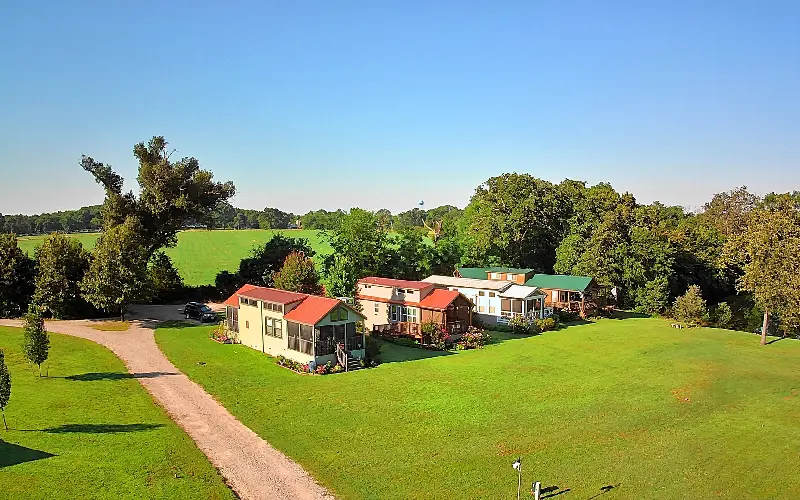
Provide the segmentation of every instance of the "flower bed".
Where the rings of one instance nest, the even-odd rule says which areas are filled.
[[[222,344],[232,344],[236,342],[235,337],[228,331],[223,322],[221,322],[218,326],[213,329],[210,334],[210,338],[215,341]]]
[[[456,349],[460,350],[477,349],[481,348],[486,344],[491,341],[491,337],[482,329],[474,326],[470,326],[467,331],[463,334],[461,338],[455,345]]]
[[[344,367],[341,364],[329,362],[323,365],[318,365],[312,370],[309,363],[302,363],[280,355],[277,358],[276,364],[300,374],[310,374],[323,375],[335,373],[340,373],[345,371]]]

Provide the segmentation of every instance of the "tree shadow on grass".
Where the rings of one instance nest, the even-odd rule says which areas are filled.
[[[594,495],[588,499],[586,500],[591,500],[606,494],[615,489],[619,487],[621,483],[616,483],[618,484],[611,485],[607,485],[600,488],[600,492]]]
[[[130,379],[155,378],[163,376],[177,375],[177,372],[146,372],[133,374],[120,372],[92,372],[88,373],[73,375],[65,377],[63,379],[74,381],[88,381],[111,380],[119,380]]]
[[[610,319],[619,319],[617,320],[631,319],[652,318],[652,316],[645,314],[632,311],[614,310],[612,314]]]
[[[100,434],[110,434],[134,432],[153,430],[164,426],[159,424],[135,423],[137,424],[67,424],[55,427],[48,428],[38,431],[43,432],[56,434],[77,433]]]
[[[552,498],[570,492],[571,490],[570,488],[562,489],[558,486],[548,486],[540,490],[541,495],[540,498],[543,499]]]
[[[198,321],[190,320],[170,320],[162,321],[150,319],[140,320],[140,324],[145,328],[153,329],[153,330],[161,328],[178,329],[199,327],[202,326],[216,326],[219,322],[210,322],[202,323]]]
[[[55,456],[56,455],[45,452],[10,443],[0,440],[0,468],[43,459]]]

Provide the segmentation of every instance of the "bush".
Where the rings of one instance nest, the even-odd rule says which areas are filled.
[[[498,332],[508,333],[512,333],[513,329],[509,326],[504,324],[498,323],[496,324],[491,325],[491,330]]]
[[[228,331],[224,321],[221,321],[210,333],[210,338],[220,343],[229,344],[236,343],[237,339],[235,333]]]
[[[428,345],[433,348],[439,350],[446,350],[452,343],[452,339],[448,332],[440,327],[438,323],[431,321],[421,324],[421,331],[423,335],[423,340],[427,339]]]
[[[374,366],[380,363],[380,356],[382,347],[380,342],[375,338],[371,335],[366,335],[365,354],[365,358],[362,360],[364,365]]]
[[[557,325],[555,318],[549,317],[550,318],[536,319],[535,322],[536,326],[540,332],[550,331],[555,329]]]
[[[487,343],[491,341],[491,337],[482,329],[471,325],[456,345],[456,348],[465,350],[469,349],[482,348]]]
[[[557,310],[554,315],[554,320],[561,323],[567,323],[577,321],[580,319],[579,313],[571,311],[565,310]]]
[[[674,302],[672,310],[673,317],[680,322],[685,323],[691,326],[698,326],[702,324],[708,312],[706,302],[702,297],[700,287],[696,285],[691,285],[683,296],[678,297]]]
[[[732,310],[730,306],[727,302],[722,302],[717,305],[714,311],[714,323],[716,327],[721,328],[728,328],[732,325],[733,319],[733,314]]]
[[[511,329],[513,334],[520,335],[527,335],[539,333],[535,323],[521,316],[515,316],[509,320],[509,326]]]

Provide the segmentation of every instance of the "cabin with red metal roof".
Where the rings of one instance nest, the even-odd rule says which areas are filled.
[[[367,277],[357,281],[358,291],[356,298],[362,306],[362,312],[366,318],[364,322],[368,329],[386,334],[406,335],[422,339],[421,324],[432,321],[437,323],[445,330],[457,337],[472,325],[472,311],[475,305],[461,293],[440,288],[433,283],[377,277]]]
[[[365,319],[363,315],[344,302],[336,299],[246,284],[225,301],[227,316],[226,325],[229,331],[235,332],[241,344],[274,356],[280,355],[301,362],[316,365],[330,362],[342,364],[346,369],[356,368],[359,360],[365,356],[365,337],[357,331],[356,324]]]

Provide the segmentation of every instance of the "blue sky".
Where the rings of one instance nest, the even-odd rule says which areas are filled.
[[[239,189],[233,204],[247,208],[271,206],[300,213],[317,208],[388,208],[396,213],[413,207],[420,198],[430,207],[448,203],[463,207],[481,181],[504,172],[524,172],[557,182],[565,178],[610,182],[620,191],[631,191],[640,201],[699,206],[717,192],[745,184],[758,193],[800,189],[800,1],[570,2],[293,1],[289,2],[29,2],[5,2],[0,9],[0,93],[3,97],[0,118],[0,213],[38,213],[102,202],[102,189],[77,165],[82,153],[113,165],[135,190],[136,163],[131,153],[133,143],[163,134],[180,155],[194,156],[220,180],[233,180]]]

